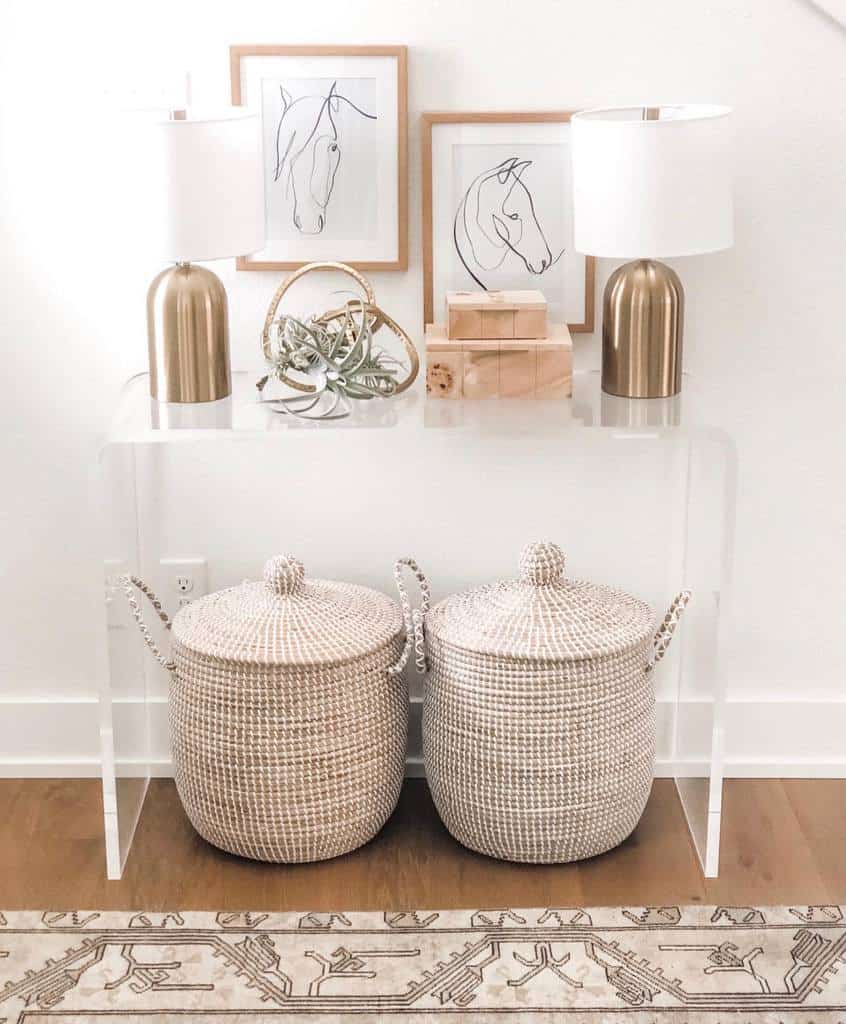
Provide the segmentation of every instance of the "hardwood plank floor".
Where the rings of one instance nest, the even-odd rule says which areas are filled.
[[[672,782],[658,779],[641,823],[631,838],[615,851],[577,865],[531,866],[502,863],[468,852],[452,840],[440,823],[423,780],[407,780],[397,811],[380,835],[363,849],[336,860],[313,865],[279,866],[254,863],[216,851],[195,834],[184,815],[171,780],[152,782],[123,881],[106,882],[100,787],[98,780],[0,780],[0,909],[207,909],[324,910],[673,904],[698,902],[734,905],[845,903],[846,899],[846,780],[736,780],[726,783],[720,879],[703,880]]]

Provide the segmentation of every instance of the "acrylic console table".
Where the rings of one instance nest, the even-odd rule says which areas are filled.
[[[597,373],[576,374],[573,401],[428,401],[415,392],[390,401],[360,403],[353,419],[313,425],[272,413],[255,400],[254,375],[235,373],[232,398],[204,406],[160,406],[150,400],[146,374],[127,382],[98,460],[106,588],[106,626],[102,651],[101,723],[107,871],[111,879],[122,875],[151,776],[170,773],[167,728],[167,678],[145,649],[113,579],[128,571],[146,578],[172,614],[180,596],[169,590],[161,559],[204,559],[210,591],[260,575],[264,560],[276,553],[295,553],[311,575],[362,582],[391,594],[393,560],[412,554],[430,577],[434,599],[482,581],[513,576],[522,544],[535,539],[555,539],[567,552],[567,575],[615,584],[649,601],[659,616],[682,585],[695,593],[678,639],[654,676],[658,701],[658,774],[674,778],[703,870],[711,878],[718,870],[721,807],[725,649],[735,512],[736,456],[732,438],[715,426],[720,401],[692,377],[676,399],[633,401],[602,395]],[[420,775],[420,679],[410,676],[412,695],[408,773]]]

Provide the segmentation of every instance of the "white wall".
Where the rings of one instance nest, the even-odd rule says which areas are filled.
[[[625,0],[466,0],[462,3],[418,0],[322,0],[314,4],[264,2],[29,3],[7,0],[0,7],[0,326],[5,385],[0,410],[2,464],[0,638],[0,757],[13,738],[17,756],[78,756],[79,726],[50,732],[36,699],[86,700],[94,694],[93,651],[100,618],[99,551],[88,508],[90,467],[121,381],[146,365],[143,293],[156,268],[139,257],[123,232],[132,146],[116,150],[115,120],[107,108],[131,81],[142,87],[167,71],[191,70],[196,100],[228,101],[228,44],[304,42],[405,43],[409,46],[411,147],[410,268],[407,274],[374,275],[378,298],[400,321],[416,331],[422,320],[418,116],[421,110],[575,108],[651,99],[716,101],[736,108],[737,246],[729,253],[678,262],[688,295],[686,366],[721,386],[724,398],[713,415],[737,437],[741,466],[731,697],[741,702],[785,703],[770,761],[788,760],[799,746],[804,759],[830,762],[844,756],[831,720],[844,721],[843,585],[846,578],[842,405],[846,349],[841,312],[846,229],[845,34],[802,0],[659,0],[637,5]],[[227,265],[222,274],[230,294],[235,366],[255,365],[258,331],[278,274],[236,274]],[[582,365],[598,363],[597,339],[580,338],[577,359]],[[802,731],[791,727],[800,704]],[[598,295],[611,268],[602,265]]]

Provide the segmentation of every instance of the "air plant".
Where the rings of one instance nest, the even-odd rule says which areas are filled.
[[[339,419],[350,415],[353,400],[367,400],[378,397],[389,397],[397,391],[397,377],[402,365],[396,358],[373,344],[373,334],[382,325],[378,310],[356,299],[348,301],[341,310],[304,321],[285,314],[274,322],[275,350],[269,362],[271,372],[257,383],[260,395],[271,375],[291,388],[305,393],[262,401],[274,407],[274,411],[309,419]],[[292,377],[292,373],[302,375],[303,380]]]

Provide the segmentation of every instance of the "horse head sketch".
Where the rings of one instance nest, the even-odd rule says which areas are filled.
[[[459,205],[454,222],[454,240],[459,257],[472,278],[484,289],[483,273],[500,267],[511,252],[520,259],[528,273],[541,275],[557,262],[563,251],[554,256],[537,216],[533,197],[522,177],[533,161],[511,157],[478,175],[466,191]]]
[[[338,117],[342,103],[366,119],[376,120],[376,115],[367,113],[337,91],[337,81],[333,83],[326,95],[307,95],[295,99],[280,85],[281,111],[276,132],[276,158],[273,180],[284,184],[286,196],[291,200],[293,224],[303,234],[320,234],[326,226],[327,210],[341,162],[341,146],[338,127]]]

